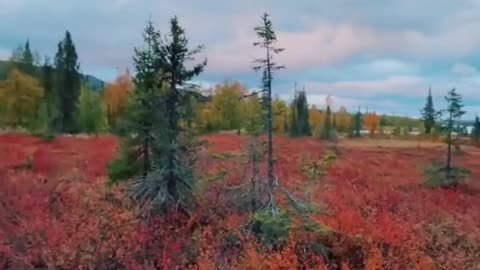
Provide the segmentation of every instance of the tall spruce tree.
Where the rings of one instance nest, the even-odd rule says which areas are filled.
[[[447,147],[448,145],[447,152],[446,169],[448,174],[452,171],[451,151],[451,147],[453,142],[452,137],[452,132],[454,128],[455,121],[460,119],[466,112],[462,110],[463,104],[461,95],[457,93],[455,88],[451,89],[445,97],[447,104],[447,108],[445,111],[447,115]]]
[[[125,116],[121,120],[116,130],[121,138],[121,151],[115,160],[111,162],[108,166],[111,183],[132,178],[140,179],[137,181],[143,181],[152,170],[155,165],[152,156],[156,152],[160,151],[161,142],[164,136],[162,126],[165,126],[164,115],[164,104],[162,84],[162,76],[160,68],[160,33],[156,31],[151,21],[148,21],[143,33],[144,44],[143,48],[135,48],[133,58],[135,70],[135,76],[133,81],[135,85],[135,89],[128,98],[125,111]]]
[[[45,57],[44,63],[42,67],[42,74],[41,78],[42,86],[44,90],[44,99],[46,119],[47,123],[46,124],[48,132],[58,131],[59,128],[58,117],[59,110],[58,97],[57,93],[55,92],[54,83],[54,71],[49,58]]]
[[[431,88],[429,88],[429,90],[425,106],[422,110],[421,112],[422,114],[422,118],[424,123],[425,131],[426,135],[431,133],[431,129],[435,126],[436,113],[434,108],[432,95],[431,92]]]
[[[80,92],[81,76],[79,72],[79,64],[75,46],[72,40],[70,32],[66,30],[65,38],[59,43],[55,59],[55,68],[56,74],[55,78],[56,82],[56,92],[58,93],[60,102],[61,122],[61,131],[68,133],[73,133],[77,131],[77,128],[75,122],[75,117],[76,105]]]
[[[290,135],[294,137],[299,136],[311,136],[311,130],[309,118],[309,112],[307,99],[306,95],[305,90],[301,90],[303,91],[296,92],[295,96],[292,102],[292,123],[290,127]]]
[[[354,117],[353,124],[353,137],[361,137],[362,121],[362,115],[359,107],[359,109],[355,115]]]
[[[157,52],[158,58],[154,63],[161,71],[156,78],[156,87],[163,88],[162,95],[164,103],[163,113],[167,122],[162,133],[162,138],[158,142],[162,153],[155,156],[155,167],[153,171],[134,185],[136,198],[148,203],[153,210],[163,212],[171,208],[187,210],[192,206],[192,191],[194,183],[193,167],[195,146],[192,142],[191,130],[185,130],[181,128],[180,121],[189,120],[186,115],[189,99],[184,97],[192,94],[191,86],[188,82],[203,71],[206,64],[206,60],[198,64],[193,64],[193,68],[189,69],[190,61],[194,60],[195,55],[201,51],[203,47],[199,46],[193,49],[189,48],[185,31],[179,24],[177,17],[171,19],[169,34],[161,41]]]
[[[478,142],[480,139],[480,119],[478,115],[475,118],[474,126],[472,131],[472,135],[471,135],[474,140]]]
[[[284,66],[277,64],[274,60],[274,55],[278,54],[284,50],[283,48],[278,48],[274,45],[278,41],[268,14],[265,12],[261,18],[261,25],[254,28],[255,31],[259,40],[258,42],[254,42],[254,46],[259,47],[265,50],[265,58],[260,58],[255,60],[256,66],[254,66],[254,71],[261,71],[263,75],[262,80],[263,99],[266,112],[266,125],[268,137],[268,161],[267,165],[268,171],[268,196],[267,209],[273,213],[277,213],[277,209],[274,196],[275,180],[273,173],[273,168],[274,164],[273,157],[273,134],[272,99],[272,82],[276,71],[284,68]]]
[[[33,76],[35,72],[34,67],[34,56],[32,52],[30,47],[30,43],[28,39],[27,39],[22,53],[21,66],[21,70],[27,74]]]
[[[324,126],[323,126],[321,134],[321,138],[325,140],[329,140],[332,139],[333,134],[332,117],[332,113],[330,107],[331,106],[327,104],[327,108],[326,110]]]

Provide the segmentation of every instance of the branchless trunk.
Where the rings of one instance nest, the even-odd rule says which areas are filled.
[[[178,101],[178,95],[176,87],[176,79],[174,74],[172,74],[169,97],[167,104],[168,117],[169,121],[168,122],[169,128],[168,133],[170,145],[168,156],[168,171],[169,169],[167,187],[169,195],[177,202],[179,197],[177,191],[177,176],[174,170],[175,170],[176,149],[177,141],[178,129],[177,125],[178,119],[178,114],[176,110],[177,105]]]
[[[271,99],[272,70],[272,65],[270,59],[270,48],[267,44],[267,76],[266,80],[267,100],[267,121],[268,143],[268,202],[267,207],[271,210],[275,212],[276,210],[276,205],[274,195],[274,181],[275,181],[273,173],[273,168],[274,164],[273,157],[273,138],[272,115],[272,106],[271,102],[272,98]]]
[[[450,173],[451,169],[451,154],[452,136],[452,129],[453,125],[452,120],[452,116],[450,112],[450,115],[448,125],[447,146],[448,144],[447,153],[447,162],[446,167],[447,173]]]

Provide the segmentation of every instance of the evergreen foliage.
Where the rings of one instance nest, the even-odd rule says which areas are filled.
[[[447,116],[447,146],[448,146],[447,150],[447,154],[446,167],[447,173],[450,173],[452,168],[451,153],[451,149],[453,141],[452,137],[452,133],[454,126],[455,121],[460,119],[466,112],[462,110],[463,104],[461,95],[457,93],[455,88],[451,89],[445,97],[447,103],[447,107],[444,111],[446,112]]]
[[[268,14],[265,12],[261,18],[261,25],[254,28],[254,29],[259,40],[252,45],[259,47],[265,50],[265,58],[260,58],[255,60],[256,66],[254,66],[254,71],[261,71],[263,76],[262,77],[263,104],[266,111],[266,126],[268,138],[268,161],[267,165],[268,175],[268,197],[267,208],[275,214],[277,210],[274,196],[275,180],[273,173],[274,162],[273,159],[273,124],[272,101],[272,82],[276,71],[284,68],[284,66],[277,64],[274,60],[274,55],[278,54],[285,49],[275,47],[277,40],[277,38]]]
[[[431,133],[431,129],[435,126],[436,114],[433,103],[433,97],[432,99],[431,89],[429,89],[427,100],[425,106],[421,112],[422,113],[422,117],[424,124],[425,131],[426,135]]]
[[[60,115],[60,131],[67,133],[73,133],[78,131],[75,120],[76,108],[77,101],[80,94],[81,80],[81,76],[79,72],[79,64],[75,46],[72,40],[70,32],[66,31],[65,37],[58,45],[57,52],[55,56],[55,92],[59,95]]]
[[[304,136],[311,136],[311,129],[309,119],[309,112],[307,98],[304,90],[296,92],[295,96],[292,102],[291,108],[292,112],[292,117],[290,126],[290,130],[289,134],[293,137]]]

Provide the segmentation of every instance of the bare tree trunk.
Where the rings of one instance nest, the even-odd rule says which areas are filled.
[[[257,210],[258,206],[257,191],[257,184],[259,175],[258,158],[258,154],[257,150],[258,144],[258,136],[252,136],[250,140],[250,148],[252,164],[252,178],[251,180],[252,188],[251,192],[252,196],[252,211],[253,211]]]
[[[270,60],[270,51],[267,46],[267,76],[266,80],[267,92],[267,121],[268,143],[268,198],[267,209],[271,210],[274,213],[276,213],[276,205],[274,195],[274,188],[275,188],[274,184],[275,178],[274,180],[273,169],[274,164],[273,157],[273,128],[272,121],[273,123],[272,116],[272,96],[271,89],[272,77],[271,68],[272,68]]]
[[[451,113],[450,112],[450,116],[449,120],[448,125],[447,145],[448,143],[447,152],[447,162],[446,166],[447,174],[450,174],[451,168],[451,153],[452,135],[452,130],[453,126]]]

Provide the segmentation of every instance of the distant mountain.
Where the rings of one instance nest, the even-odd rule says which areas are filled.
[[[90,88],[96,91],[101,91],[103,90],[105,86],[105,82],[102,80],[94,76],[87,74],[82,74],[83,80],[89,88]],[[4,60],[0,60],[0,80],[5,80],[8,75],[8,73],[10,62]],[[36,69],[35,73],[37,74],[41,74],[41,67],[35,66]]]

